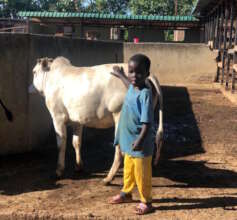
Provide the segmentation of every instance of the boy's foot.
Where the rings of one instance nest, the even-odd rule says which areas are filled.
[[[136,206],[135,210],[135,214],[140,215],[144,215],[150,213],[154,211],[154,208],[151,204],[139,203],[140,204]]]
[[[119,194],[111,198],[109,201],[110,204],[118,204],[125,203],[129,203],[133,201],[132,199],[132,195],[130,194],[121,194],[123,193]]]

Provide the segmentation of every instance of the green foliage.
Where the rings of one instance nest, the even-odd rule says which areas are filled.
[[[89,4],[85,9],[84,7],[84,11],[89,12],[101,13],[112,14],[125,14],[127,13],[128,5],[129,0],[91,0]]]
[[[62,12],[71,11],[92,12],[99,13],[120,14],[124,14],[151,15],[174,15],[175,6],[174,4],[175,0],[0,0],[0,16],[8,17],[11,16],[15,16],[17,12],[21,10],[28,11],[64,11]],[[189,15],[196,0],[178,0],[178,15]]]
[[[57,11],[62,12],[71,11],[73,12],[79,10],[83,8],[82,6],[83,2],[82,0],[76,0],[78,1],[72,0],[4,0],[0,1],[0,17],[2,16],[7,17],[12,16],[16,16],[16,13],[21,10],[22,11]]]
[[[170,11],[174,10],[174,5],[173,1],[169,0],[130,0],[129,4],[132,14],[145,15],[160,15],[169,14]]]
[[[165,32],[164,30],[165,40],[166,41],[174,41],[174,31],[172,30],[166,30]]]
[[[153,15],[174,15],[175,13],[175,7],[174,0],[130,0],[129,4],[132,14]],[[178,15],[190,15],[193,7],[196,0],[178,0]]]

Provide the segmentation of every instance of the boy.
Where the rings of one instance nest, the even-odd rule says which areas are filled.
[[[128,87],[128,91],[126,95],[122,109],[118,126],[115,138],[114,145],[119,145],[121,150],[125,154],[124,163],[124,175],[123,179],[124,183],[121,193],[113,197],[110,201],[111,204],[118,204],[132,201],[132,191],[136,183],[140,195],[141,203],[136,207],[135,212],[140,215],[146,214],[152,211],[151,185],[152,171],[152,156],[154,143],[153,136],[153,117],[154,117],[152,101],[152,93],[145,83],[146,79],[149,75],[150,63],[150,59],[146,56],[142,54],[136,54],[130,58],[128,65],[128,78],[122,69],[115,65],[113,69],[115,71],[112,74],[122,80],[124,84]]]

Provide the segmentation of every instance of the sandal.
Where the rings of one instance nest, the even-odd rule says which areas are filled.
[[[143,215],[153,212],[154,210],[153,206],[151,204],[139,203],[138,207],[137,205],[135,209],[135,214],[139,215]]]
[[[111,204],[118,204],[125,203],[129,203],[133,201],[132,199],[132,195],[131,194],[127,194],[123,195],[124,194],[119,194],[115,196],[110,199],[109,202]]]

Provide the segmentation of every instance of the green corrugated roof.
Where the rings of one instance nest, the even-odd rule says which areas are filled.
[[[198,19],[193,16],[168,16],[148,15],[150,16],[142,15],[115,15],[107,14],[89,13],[85,13],[65,12],[45,12],[47,11],[40,12],[34,11],[36,12],[26,11],[20,11],[19,13],[18,11],[18,16],[23,17],[34,17],[55,18],[74,18],[91,19],[106,19],[110,20],[114,19],[121,20],[135,20],[156,21],[198,21]]]

